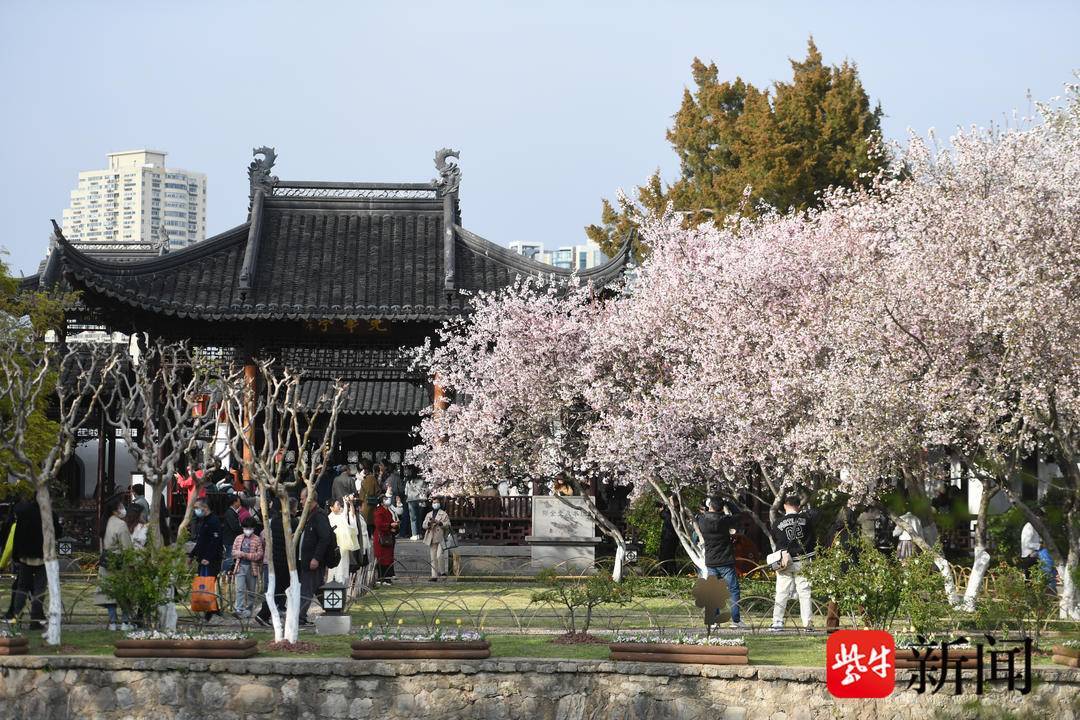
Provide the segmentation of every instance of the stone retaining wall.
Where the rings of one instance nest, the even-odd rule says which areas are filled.
[[[24,656],[0,659],[0,720],[144,720],[374,718],[382,720],[450,720],[455,718],[553,720],[596,720],[603,718],[654,720],[735,720],[765,718],[769,720],[807,720],[819,718],[885,718],[978,717],[970,704],[976,696],[923,695],[899,689],[888,699],[835,701],[826,693],[823,670],[761,666],[685,666],[630,662],[521,660],[365,662],[361,661],[262,659],[223,661]],[[980,701],[996,710],[1023,711],[1019,717],[1080,720],[1080,670],[1040,668],[1036,689],[1028,696],[993,689]]]

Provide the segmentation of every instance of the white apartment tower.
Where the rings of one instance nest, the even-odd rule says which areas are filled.
[[[143,149],[108,154],[108,169],[80,172],[77,188],[71,192],[71,206],[63,211],[63,231],[67,239],[82,246],[121,250],[130,245],[132,250],[160,243],[167,233],[168,249],[182,248],[206,238],[206,175],[165,167],[166,152]]]
[[[585,244],[563,246],[551,251],[545,251],[541,243],[534,242],[514,241],[509,244],[509,249],[536,261],[566,270],[580,271],[599,266],[606,262],[608,258],[593,241],[589,240]]]

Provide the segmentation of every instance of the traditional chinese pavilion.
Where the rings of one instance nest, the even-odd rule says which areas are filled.
[[[333,378],[342,377],[350,383],[339,431],[339,448],[382,456],[411,446],[410,432],[422,410],[433,402],[435,391],[429,379],[411,371],[400,350],[420,344],[444,319],[467,311],[468,299],[460,291],[492,291],[506,286],[519,276],[569,276],[570,272],[528,259],[464,229],[459,200],[460,173],[456,151],[440,150],[434,158],[439,177],[423,183],[372,183],[281,180],[271,174],[277,156],[273,148],[261,147],[249,167],[250,191],[248,216],[235,227],[185,249],[131,263],[94,256],[78,249],[55,227],[52,250],[36,283],[45,288],[60,281],[81,292],[81,300],[69,318],[69,331],[87,328],[184,340],[217,353],[225,363],[240,364],[271,357],[304,372],[308,391],[315,398]],[[578,273],[599,287],[619,277],[631,257],[629,241],[605,265]],[[106,450],[100,443],[97,488],[116,486]]]

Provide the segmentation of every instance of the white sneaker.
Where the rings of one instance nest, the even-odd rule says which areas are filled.
[[[412,535],[410,539],[412,541],[418,541],[420,540],[420,536],[418,535]]]
[[[120,626],[120,630],[124,632],[129,632],[134,630],[134,626],[128,623],[122,623]]]
[[[767,630],[770,632],[781,632],[785,629],[784,628],[783,626],[779,626],[773,625]]]
[[[113,632],[117,631],[118,627],[116,623],[110,623],[108,626],[108,630]]]
[[[749,626],[743,621],[736,622],[732,621],[729,626],[732,629],[745,629]]]

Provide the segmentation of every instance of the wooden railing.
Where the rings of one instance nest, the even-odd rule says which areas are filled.
[[[474,495],[472,496],[438,497],[439,501],[450,517],[452,526],[457,530],[465,530],[464,535],[459,534],[458,538],[474,543],[516,545],[525,544],[525,537],[531,533],[532,507],[531,496],[496,496]]]

